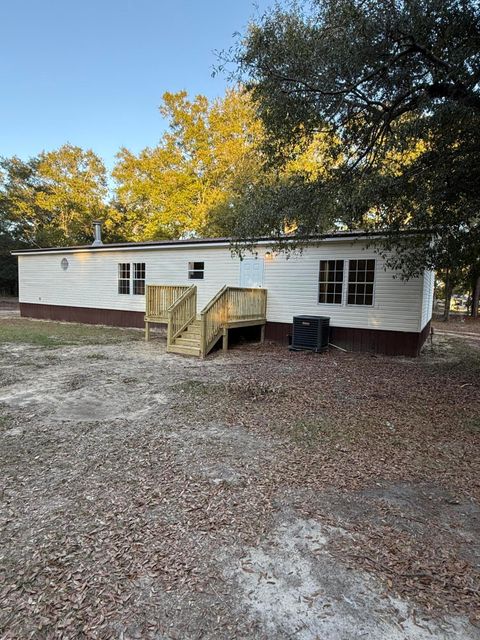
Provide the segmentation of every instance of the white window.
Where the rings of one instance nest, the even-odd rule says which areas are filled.
[[[146,267],[145,263],[118,263],[118,293],[122,295],[129,295],[131,292],[134,295],[145,295],[145,287]]]
[[[204,279],[204,262],[188,262],[188,279]]]
[[[318,302],[322,304],[342,304],[342,298],[344,274],[344,260],[320,260]]]
[[[130,294],[130,263],[118,263],[118,294]]]
[[[372,306],[373,302],[375,275],[375,259],[365,259],[361,260],[349,260],[348,287],[347,305],[361,305]]]
[[[145,295],[145,285],[146,267],[145,263],[133,263],[133,295]]]

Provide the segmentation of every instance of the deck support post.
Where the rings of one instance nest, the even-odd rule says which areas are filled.
[[[222,349],[224,352],[228,351],[228,328],[224,326],[223,331]]]
[[[200,355],[203,359],[206,355],[206,334],[205,317],[202,313],[200,316],[201,323],[200,328],[200,348],[201,352]]]
[[[167,327],[167,352],[172,343],[173,326],[172,323],[172,315],[170,311],[168,311],[167,314],[168,318]]]
[[[147,341],[148,342],[150,338],[150,325],[148,321],[145,321],[145,341]]]
[[[262,325],[261,326],[260,343],[262,343],[263,344],[265,340],[265,324],[264,324]]]

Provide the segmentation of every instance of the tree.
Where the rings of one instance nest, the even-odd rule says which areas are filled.
[[[51,216],[51,233],[57,236],[59,244],[76,244],[90,241],[92,234],[92,220],[108,217],[106,201],[108,194],[106,169],[100,158],[91,150],[84,150],[79,147],[66,144],[57,150],[40,154],[37,171],[42,187],[36,194],[36,204]]]
[[[264,159],[258,143],[262,136],[262,126],[247,95],[237,90],[229,90],[224,97],[211,103],[203,95],[190,100],[185,92],[165,93],[160,111],[169,123],[169,128],[156,147],[143,149],[137,156],[125,148],[120,151],[113,175],[117,182],[116,195],[118,206],[126,211],[125,221],[127,237],[132,240],[179,237],[191,234],[201,235],[220,225],[218,216],[210,217],[224,207],[228,207],[229,200],[246,184],[254,184],[258,179]]]
[[[8,221],[4,218],[0,208],[0,295],[16,295],[17,291],[17,270],[16,259],[11,255],[11,251],[21,246],[14,234],[14,231]]]
[[[42,154],[25,162],[16,157],[0,159],[0,288],[15,294],[17,278],[17,260],[9,254],[13,249],[21,248],[90,243],[92,238],[92,221],[96,218],[103,218],[106,222],[108,235],[112,226],[112,208],[107,202],[108,193],[106,171],[100,159],[91,151],[65,144],[60,149]]]
[[[318,135],[322,130],[334,134],[339,141],[344,160],[329,176],[304,185],[302,206],[297,212],[297,225],[305,235],[329,229],[333,224],[385,230],[384,251],[394,250],[393,265],[401,268],[407,278],[427,268],[443,269],[452,274],[467,268],[480,276],[480,200],[479,196],[480,168],[477,157],[480,140],[480,8],[475,0],[312,0],[299,8],[298,2],[283,10],[279,5],[251,26],[233,55],[240,77],[251,92],[266,130],[268,145],[277,164],[283,164],[299,138]],[[283,192],[274,231],[289,199]],[[251,212],[250,232],[254,233],[258,218]]]
[[[93,219],[108,217],[106,169],[100,159],[90,150],[85,151],[78,147],[64,145],[60,149],[42,154],[25,162],[17,158],[3,159],[0,163],[0,211],[17,238],[27,246],[64,246],[70,244],[79,244],[91,241]]]
[[[39,246],[42,239],[42,230],[51,223],[47,212],[42,210],[37,201],[37,195],[42,187],[38,177],[38,157],[25,162],[16,157],[8,159],[3,158],[0,162],[0,212],[3,232],[15,241],[24,243],[31,246]]]

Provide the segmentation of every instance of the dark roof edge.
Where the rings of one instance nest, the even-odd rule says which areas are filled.
[[[352,231],[348,232],[336,232],[305,237],[294,236],[290,237],[262,237],[245,240],[237,240],[230,238],[199,238],[179,240],[165,240],[138,242],[113,243],[100,245],[83,245],[60,247],[19,249],[11,251],[11,255],[16,255],[36,253],[61,252],[89,251],[98,252],[115,249],[168,247],[183,246],[208,245],[243,244],[247,246],[259,243],[265,244],[292,243],[305,243],[331,239],[338,239],[380,237],[389,235],[387,231]],[[405,231],[401,234],[418,233],[413,231]]]

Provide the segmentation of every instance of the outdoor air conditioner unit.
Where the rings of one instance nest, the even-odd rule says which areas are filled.
[[[293,332],[291,350],[311,350],[317,353],[328,349],[330,326],[330,317],[302,315],[293,317]]]

